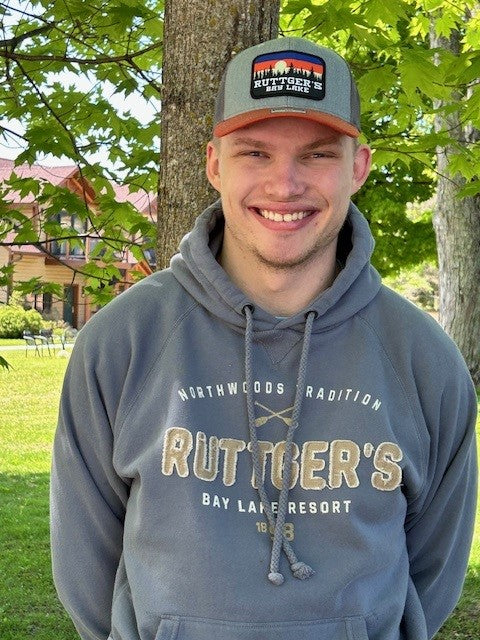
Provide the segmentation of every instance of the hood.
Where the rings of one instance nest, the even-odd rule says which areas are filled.
[[[374,243],[367,221],[357,208],[351,203],[342,233],[350,248],[343,261],[344,266],[332,285],[318,296],[309,306],[292,316],[281,320],[254,304],[232,281],[216,260],[222,244],[224,223],[220,200],[208,207],[197,219],[194,228],[181,241],[180,252],[171,259],[171,269],[176,279],[203,307],[223,321],[240,330],[245,330],[246,320],[243,310],[246,304],[254,307],[255,331],[288,328],[304,333],[306,312],[315,311],[315,319],[312,329],[313,333],[325,330],[348,319],[368,304],[378,293],[380,286],[380,276],[370,264]]]

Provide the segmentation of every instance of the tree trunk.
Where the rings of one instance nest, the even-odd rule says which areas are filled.
[[[458,199],[458,192],[466,184],[462,176],[450,174],[448,165],[449,157],[453,151],[453,147],[437,148],[437,169],[439,173],[436,203],[433,220],[436,235],[439,265],[440,315],[440,323],[457,344],[466,361],[476,385],[480,385],[480,196]],[[480,138],[480,132],[470,127],[463,127],[459,119],[458,112],[454,115],[444,116],[441,110],[443,103],[438,103],[440,110],[435,122],[436,131],[449,131],[452,138],[462,144],[478,142]],[[460,44],[460,33],[454,32],[449,39],[431,35],[431,47],[447,49],[454,54],[458,53]]]
[[[190,230],[197,215],[218,197],[205,178],[205,145],[211,137],[216,91],[226,64],[235,53],[249,46],[277,36],[280,0],[212,0],[206,3],[195,0],[165,0],[165,13],[161,148],[161,166],[158,191],[158,230],[157,263],[159,269],[167,266],[172,255],[177,251],[179,242],[185,233]]]

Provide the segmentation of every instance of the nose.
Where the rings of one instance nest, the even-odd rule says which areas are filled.
[[[304,194],[306,186],[300,169],[294,159],[288,158],[277,159],[277,161],[269,166],[265,179],[265,192],[269,197],[278,201],[286,201],[293,200]]]

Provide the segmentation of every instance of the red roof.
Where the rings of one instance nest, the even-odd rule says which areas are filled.
[[[140,189],[134,192],[130,192],[128,185],[120,185],[116,183],[111,183],[115,193],[115,200],[119,202],[129,202],[139,211],[147,215],[151,215],[156,213],[156,197],[153,193],[144,191],[145,190]]]
[[[80,178],[80,174],[79,170],[75,165],[50,167],[34,164],[32,165],[24,164],[16,166],[13,160],[0,158],[0,184],[9,179],[14,172],[19,178],[33,178],[41,180],[57,186],[65,186],[68,179],[76,177]],[[155,194],[147,192],[141,189],[131,193],[127,185],[121,185],[111,182],[115,195],[115,199],[119,202],[130,202],[137,210],[148,215],[156,214],[156,198]],[[26,196],[21,197],[19,191],[15,190],[9,190],[5,196],[5,200],[17,204],[32,204],[35,200],[35,196],[31,193]]]
[[[23,164],[15,167],[14,160],[0,159],[0,183],[2,183],[10,178],[13,172],[20,178],[35,178],[52,184],[58,186],[64,185],[68,178],[74,177],[78,170],[76,166],[68,166],[46,167],[39,165],[33,165]],[[35,201],[34,195],[30,193],[26,196],[20,197],[19,191],[11,190],[6,194],[5,199],[16,204],[27,204]]]

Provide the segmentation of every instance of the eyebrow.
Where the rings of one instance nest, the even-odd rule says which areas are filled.
[[[233,140],[233,145],[236,146],[250,146],[256,148],[263,148],[267,146],[264,142],[257,140],[253,138],[244,137],[240,137]]]
[[[319,138],[301,149],[304,151],[308,151],[333,144],[340,144],[340,136],[335,133],[334,134],[324,137]],[[269,144],[254,138],[246,137],[240,137],[233,140],[233,144],[235,147],[242,146],[248,146],[257,149],[265,149]]]
[[[320,138],[309,144],[304,147],[304,150],[308,151],[319,147],[326,146],[334,144],[340,144],[341,140],[339,135],[334,133],[334,134],[324,137]]]

